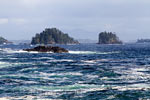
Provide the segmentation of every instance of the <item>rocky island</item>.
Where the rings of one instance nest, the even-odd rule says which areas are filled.
[[[0,37],[0,44],[4,44],[13,43],[11,42],[10,42],[4,38],[2,37]]]
[[[32,38],[31,44],[35,45],[38,44],[46,44],[44,45],[51,44],[78,44],[79,42],[75,40],[67,34],[64,33],[56,28],[48,28],[46,29],[42,32],[39,34],[38,32],[35,37]]]
[[[24,51],[33,52],[34,51],[39,52],[43,52],[43,53],[47,52],[60,53],[68,53],[68,50],[65,49],[60,47],[54,46],[56,47],[50,46],[38,46],[36,47],[35,47],[31,49],[23,49]]]
[[[117,36],[115,36],[117,35],[111,32],[101,32],[99,35],[99,39],[98,44],[122,44],[122,40],[121,42]]]

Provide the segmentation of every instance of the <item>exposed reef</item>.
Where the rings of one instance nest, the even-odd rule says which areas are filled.
[[[68,53],[68,50],[65,49],[60,47],[54,46],[56,47],[50,46],[39,46],[29,49],[23,49],[24,51],[33,52],[33,51],[40,52],[44,52],[42,53],[47,52],[60,53]]]

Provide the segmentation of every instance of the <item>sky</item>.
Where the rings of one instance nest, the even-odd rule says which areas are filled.
[[[115,32],[120,39],[124,41],[130,41],[142,38],[150,38],[150,0],[0,0],[0,35],[9,40],[30,40],[36,33],[40,33],[46,28],[53,28],[55,27],[68,34],[76,39],[88,39],[97,40],[100,32],[106,31],[110,31]]]

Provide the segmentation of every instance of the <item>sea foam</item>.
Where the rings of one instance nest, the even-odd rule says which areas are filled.
[[[69,51],[70,54],[105,54],[103,55],[107,54],[120,53],[119,51],[113,52],[104,52],[92,51]]]

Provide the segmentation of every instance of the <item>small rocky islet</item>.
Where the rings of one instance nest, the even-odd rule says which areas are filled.
[[[68,35],[68,34],[63,32],[56,28],[46,28],[43,32],[39,33],[36,34],[34,38],[33,36],[31,43],[32,45],[41,44],[47,45],[48,44],[79,44],[79,42],[73,38]]]
[[[122,41],[118,39],[120,38],[118,37],[117,36],[115,33],[111,32],[108,32],[104,31],[106,32],[101,32],[99,35],[99,39],[98,44],[122,44]]]
[[[47,52],[60,53],[68,53],[68,50],[65,49],[57,46],[39,46],[29,49],[22,49],[25,51],[32,52],[36,51],[37,52],[43,52],[41,53]]]
[[[0,44],[6,44],[13,43],[0,36]]]

